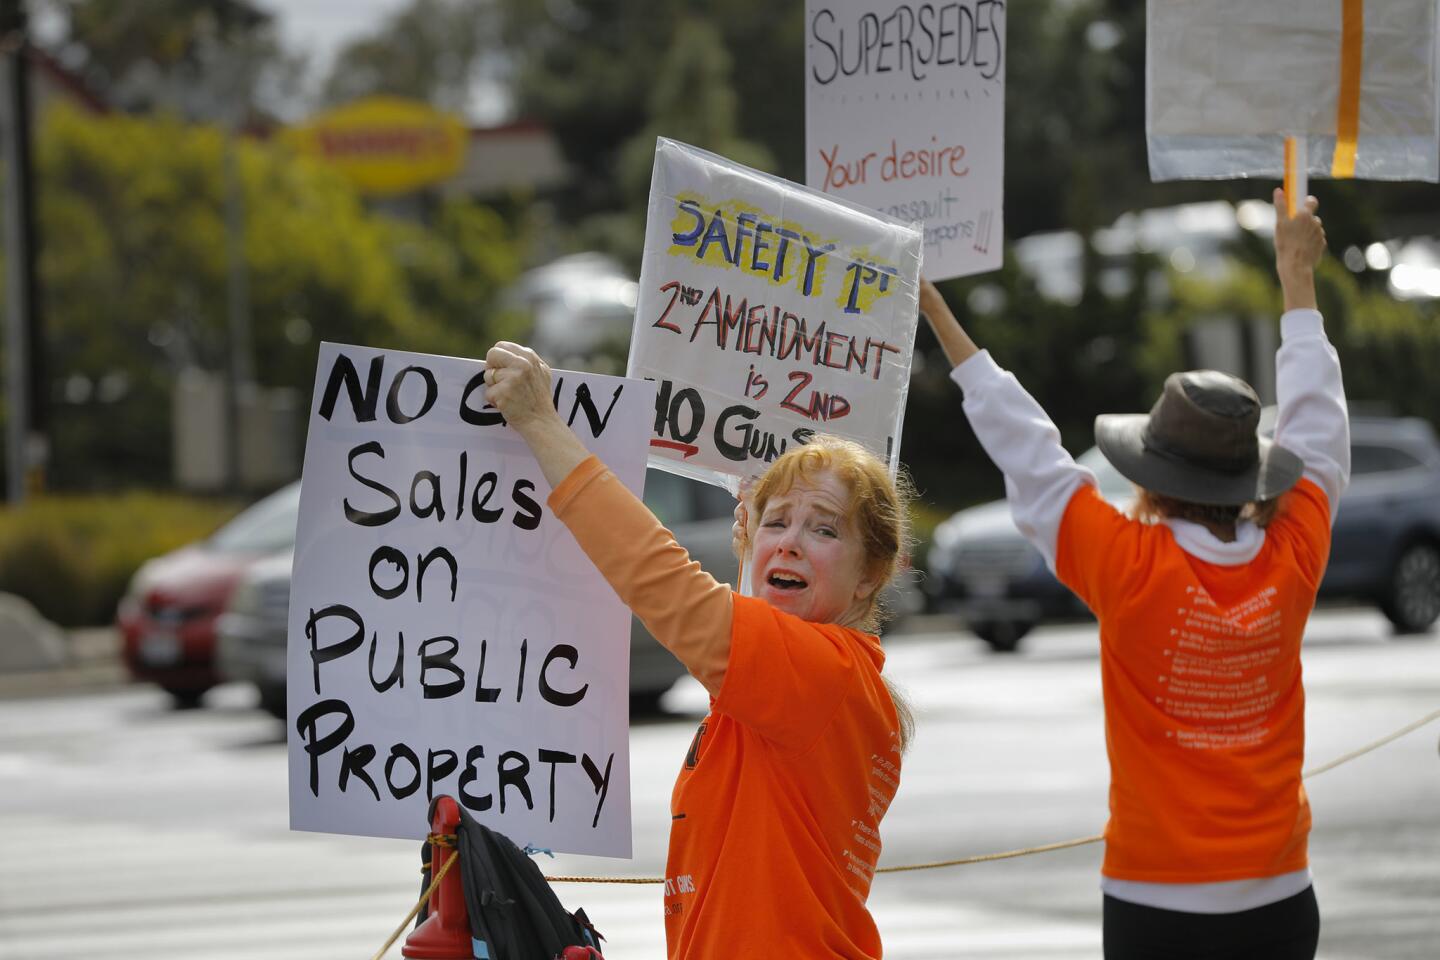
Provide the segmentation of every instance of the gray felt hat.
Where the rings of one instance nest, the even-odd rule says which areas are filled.
[[[1161,395],[1149,414],[1107,414],[1095,418],[1096,442],[1102,452],[1122,475],[1154,493],[1200,504],[1235,505],[1273,498],[1293,486],[1302,475],[1302,458],[1257,434],[1261,405],[1255,392],[1244,380],[1216,371],[1203,370],[1172,374],[1166,380]]]

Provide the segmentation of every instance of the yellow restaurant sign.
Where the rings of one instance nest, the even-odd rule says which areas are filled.
[[[421,102],[394,97],[379,96],[358,100],[312,118],[307,124],[286,130],[282,138],[298,151],[338,170],[362,192],[382,195],[403,193],[452,177],[462,166],[468,137],[466,129],[457,117],[437,111]]]

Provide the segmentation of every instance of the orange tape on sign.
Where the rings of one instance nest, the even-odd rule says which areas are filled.
[[[1364,26],[1363,0],[1343,0],[1341,53],[1340,60],[1340,82],[1337,107],[1336,143],[1331,172],[1334,178],[1353,178],[1356,158],[1361,77],[1363,64]]]
[[[1297,214],[1299,203],[1296,187],[1296,138],[1292,136],[1286,136],[1284,143],[1283,180],[1283,188],[1286,195],[1287,215],[1292,218]]]

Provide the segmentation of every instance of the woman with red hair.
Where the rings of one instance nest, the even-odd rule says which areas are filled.
[[[647,509],[583,446],[552,406],[549,368],[531,349],[502,341],[486,354],[487,398],[531,448],[553,490],[547,502],[625,603],[710,692],[712,708],[697,731],[674,788],[664,901],[668,956],[674,960],[731,957],[879,958],[881,938],[865,905],[881,847],[878,827],[899,783],[901,756],[909,731],[909,714],[880,675],[885,657],[875,631],[880,591],[896,570],[905,544],[905,502],[883,463],[854,442],[822,437],[784,452],[757,481],[746,508],[737,510],[737,539],[756,587],[756,597],[741,596],[700,569]]]

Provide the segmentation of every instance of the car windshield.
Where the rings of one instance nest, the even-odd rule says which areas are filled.
[[[295,482],[270,495],[243,511],[211,537],[208,545],[214,550],[225,553],[267,553],[277,551],[294,545],[300,493],[300,482]]]
[[[1101,494],[1107,501],[1116,502],[1133,497],[1135,488],[1132,482],[1120,474],[1097,447],[1092,447],[1077,458],[1077,463],[1092,470],[1096,476]]]
[[[689,522],[692,518],[689,492],[686,479],[662,470],[648,469],[647,474],[644,501],[661,523],[672,530],[678,524]]]
[[[644,501],[664,526],[673,530],[678,526],[701,521],[729,518],[733,515],[735,499],[722,488],[657,469],[648,469]]]

